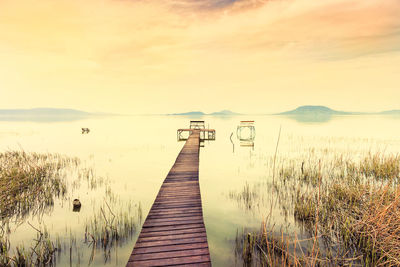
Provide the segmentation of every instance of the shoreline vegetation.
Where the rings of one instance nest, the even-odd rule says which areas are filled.
[[[140,204],[135,204],[130,201],[122,204],[118,196],[113,193],[110,186],[100,177],[96,177],[92,169],[82,168],[80,160],[56,154],[47,154],[29,153],[17,151],[8,151],[0,154],[0,266],[56,266],[61,256],[65,259],[69,256],[70,264],[78,258],[77,262],[81,261],[79,251],[83,245],[90,249],[91,253],[89,257],[88,264],[92,263],[96,255],[96,250],[102,251],[103,261],[107,262],[110,258],[111,250],[131,240],[142,221],[142,209]],[[93,212],[85,221],[81,236],[76,236],[70,232],[64,236],[52,233],[48,230],[42,218],[44,214],[51,214],[55,201],[65,202],[72,200],[68,193],[77,189],[81,186],[81,181],[85,181],[89,190],[95,190],[99,187],[105,187],[105,198],[99,208],[93,208]],[[10,237],[13,227],[17,228],[26,223],[37,236],[32,240],[26,240],[21,244],[12,244]],[[28,218],[34,219],[35,223],[31,223]],[[71,205],[64,205],[67,209]]]
[[[314,158],[310,157],[307,161],[283,162],[279,165],[277,178],[268,184],[280,204],[288,212],[287,216],[293,216],[296,225],[301,231],[294,231],[284,227],[276,227],[270,214],[263,222],[259,231],[251,232],[244,231],[237,234],[235,245],[236,256],[240,258],[245,266],[400,266],[400,155],[386,155],[377,153],[366,155],[358,161],[338,155],[328,159]],[[236,194],[236,200],[251,208],[255,196],[254,189],[246,184],[242,193]],[[235,194],[231,192],[230,197],[235,199]],[[284,200],[278,195],[285,195]]]
[[[67,189],[65,168],[68,166],[78,166],[80,162],[78,158],[69,158],[54,154],[42,154],[21,152],[9,151],[10,152],[0,153],[0,218],[3,220],[8,217],[17,216],[17,219],[21,219],[29,213],[37,213],[47,209],[53,206],[55,197],[64,197]]]
[[[258,231],[237,232],[235,243],[235,255],[246,266],[400,266],[400,169],[400,156],[396,154],[371,153],[358,155],[328,154],[318,154],[312,149],[307,153],[296,159],[282,159],[277,161],[272,180],[265,183],[264,188],[246,183],[241,192],[230,192],[228,197],[238,202],[243,209],[251,211],[260,206],[260,202],[266,202],[271,207],[271,211],[261,224]],[[61,258],[71,264],[75,259],[79,263],[84,260],[90,265],[98,256],[105,262],[110,261],[113,249],[122,245],[132,239],[142,221],[142,206],[132,202],[121,203],[119,196],[112,191],[108,181],[96,176],[92,168],[83,168],[79,159],[55,154],[44,154],[9,151],[0,154],[0,266],[56,266]],[[40,221],[44,214],[51,214],[56,201],[66,202],[71,200],[70,192],[86,185],[88,190],[104,189],[105,198],[85,220],[81,233],[77,235],[66,229],[66,235],[51,233],[44,223],[32,223],[27,219],[35,217]],[[22,244],[12,244],[10,237],[13,227],[17,228],[23,224],[27,225],[37,237]],[[279,205],[283,217],[294,219],[295,227],[286,225],[277,225],[272,215],[272,208]],[[263,196],[263,190],[270,194],[272,199]],[[86,248],[83,258],[82,246]]]

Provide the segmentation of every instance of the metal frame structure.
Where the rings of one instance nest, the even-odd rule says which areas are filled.
[[[215,129],[206,129],[205,126],[205,121],[190,121],[190,127],[188,128],[177,129],[177,141],[186,141],[192,133],[195,129],[196,130],[200,131],[200,146],[204,145],[204,141],[208,140],[209,141],[214,141],[216,137],[216,133]]]
[[[237,127],[237,138],[241,141],[253,141],[255,138],[256,133],[255,130],[254,121],[240,121],[240,125],[238,126]],[[244,129],[248,129],[250,130],[250,134],[248,137],[244,138],[242,135],[242,130]]]
[[[206,141],[204,140],[214,141],[216,137],[216,131],[213,129],[200,129],[200,141]],[[177,132],[177,140],[180,141],[186,141],[194,129],[178,129]],[[188,135],[184,137],[184,133],[188,133]]]
[[[205,121],[190,121],[190,129],[205,129]]]

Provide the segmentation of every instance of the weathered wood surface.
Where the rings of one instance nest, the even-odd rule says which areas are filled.
[[[203,219],[200,189],[198,180],[199,164],[199,143],[200,141],[199,130],[193,130],[177,158],[175,163],[164,181],[149,213],[144,223],[140,234],[127,264],[127,266],[211,266],[207,237]]]
[[[205,129],[195,129],[185,128],[181,128],[177,130],[184,131],[194,131],[207,132],[211,132],[211,131],[215,132],[217,130],[213,129],[207,129],[209,128]]]

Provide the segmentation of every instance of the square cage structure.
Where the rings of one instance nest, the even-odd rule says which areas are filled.
[[[205,121],[190,121],[190,129],[205,129]]]
[[[204,147],[204,141],[207,140],[211,140],[211,141],[215,140],[215,137],[216,133],[215,129],[206,129],[205,126],[205,121],[190,121],[190,125],[189,129],[178,129],[177,132],[177,140],[180,141],[186,141],[190,135],[193,131],[193,130],[197,130],[200,131],[200,146],[202,146],[202,141]]]
[[[240,121],[239,127],[238,125],[237,128],[237,138],[241,141],[253,141],[255,138],[255,130],[254,121]]]

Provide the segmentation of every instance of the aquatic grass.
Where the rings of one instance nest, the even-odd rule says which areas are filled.
[[[309,239],[303,240],[292,240],[289,236],[285,234],[283,228],[279,231],[274,231],[274,226],[268,228],[265,222],[263,222],[259,232],[248,232],[244,231],[241,234],[237,233],[235,241],[235,253],[243,259],[243,266],[311,266],[311,262],[312,256],[304,254],[299,244],[305,241],[310,241]]]
[[[37,233],[36,238],[28,248],[21,244],[12,249],[8,235],[4,235],[0,237],[0,266],[12,267],[17,266],[57,266],[57,258],[64,256],[68,257],[71,265],[75,260],[79,264],[81,260],[81,255],[79,252],[82,244],[86,244],[91,249],[91,253],[88,264],[90,265],[96,257],[96,250],[101,249],[102,253],[98,254],[103,257],[105,262],[109,262],[111,255],[111,249],[116,246],[121,247],[132,238],[141,222],[142,216],[142,209],[140,203],[134,206],[131,202],[127,203],[127,207],[120,207],[119,211],[114,213],[112,209],[116,208],[104,202],[97,213],[86,221],[84,235],[78,237],[70,231],[68,238],[63,238],[62,240],[58,237],[55,238],[51,237],[45,226],[40,229],[27,222]]]
[[[85,222],[85,243],[93,246],[101,248],[106,251],[116,245],[121,245],[132,238],[141,222],[142,218],[142,211],[141,204],[136,205],[132,205],[132,203],[128,203],[127,207],[119,208],[118,212],[114,212],[115,207],[111,207],[105,200],[104,203],[94,215]]]
[[[243,188],[239,192],[235,191],[230,191],[228,195],[229,198],[232,199],[236,200],[240,206],[243,206],[246,210],[250,210],[254,209],[257,203],[259,197],[260,197],[258,192],[254,188],[250,188],[250,185],[246,182]]]
[[[29,248],[25,248],[23,245],[19,245],[15,248],[15,252],[11,254],[10,246],[10,242],[7,235],[0,238],[0,265],[5,267],[26,266],[34,266],[38,267],[53,266],[56,264],[57,255],[60,254],[56,251],[60,252],[61,246],[51,240],[48,232],[46,228],[41,230],[35,227],[28,222],[28,223],[37,233],[36,238],[33,243]]]
[[[54,204],[54,197],[63,197],[67,190],[66,186],[64,169],[71,164],[75,165],[78,164],[78,159],[65,157],[55,154],[44,154],[30,153],[15,151],[0,153],[0,217],[2,220],[15,215],[19,218],[22,218],[30,212],[35,213],[43,211]]]
[[[0,257],[0,266],[52,266],[57,264],[57,257],[69,257],[71,263],[77,260],[78,265],[81,261],[81,244],[85,243],[92,247],[91,261],[95,258],[95,252],[96,248],[101,248],[106,262],[110,256],[110,249],[117,245],[122,245],[132,239],[137,227],[142,221],[142,211],[140,203],[136,206],[132,203],[121,203],[119,195],[114,193],[109,184],[109,180],[96,175],[94,170],[89,167],[82,167],[79,159],[64,156],[57,154],[49,154],[27,153],[23,151],[8,151],[0,154]],[[82,235],[70,232],[68,237],[60,239],[57,234],[55,239],[51,237],[41,218],[44,213],[50,213],[57,198],[62,203],[71,200],[74,190],[78,190],[82,186],[87,186],[87,190],[97,190],[104,186],[106,200],[97,213],[85,226],[86,230],[82,229]],[[11,244],[10,239],[13,227],[17,228],[22,224],[29,224],[37,233],[36,238],[24,241],[24,244]],[[38,220],[43,228],[35,227],[25,220],[29,216]],[[114,212],[119,206],[118,212]]]
[[[316,187],[312,186],[306,190],[296,192],[294,207],[294,217],[310,227],[321,227],[320,232],[331,238],[331,243],[340,243],[345,252],[363,256],[363,264],[384,265],[397,265],[400,258],[400,242],[398,238],[400,232],[393,222],[400,221],[400,213],[395,212],[398,207],[400,187],[398,183],[400,176],[400,158],[396,155],[369,154],[357,163],[349,161],[333,166],[330,173],[325,173],[321,193],[318,199]],[[387,235],[382,240],[381,231]],[[341,251],[333,251],[334,254],[341,254]],[[320,205],[320,210],[316,209]]]
[[[379,265],[392,266],[396,266],[400,265],[400,189],[399,185],[394,192],[389,189],[389,185],[385,187],[374,192],[374,196],[368,205],[366,210],[353,227],[354,231],[357,235],[357,241],[362,244],[362,247],[368,248],[365,252],[367,253],[369,262]]]
[[[372,177],[378,180],[390,180],[388,181],[396,180],[395,182],[399,182],[397,180],[400,179],[399,172],[400,174],[400,156],[396,155],[384,156],[379,153],[375,154],[370,154],[360,163],[359,170],[362,174],[368,177]]]
[[[340,265],[395,266],[400,265],[400,187],[399,183],[400,175],[400,157],[396,155],[368,154],[357,161],[342,155],[335,155],[328,157],[316,157],[312,155],[306,160],[292,160],[279,163],[279,176],[268,186],[275,199],[278,199],[282,209],[288,210],[288,215],[292,214],[300,230],[304,229],[302,242],[297,241],[297,231],[290,233],[281,229],[281,233],[277,232],[266,222],[272,219],[268,218],[259,231],[250,234],[255,240],[249,239],[249,235],[244,233],[238,238],[241,242],[235,246],[246,252],[241,254],[244,264],[256,265],[283,266],[287,265],[334,266]],[[258,258],[258,263],[252,262],[249,258]],[[276,252],[274,248],[279,248],[280,253]],[[252,191],[246,194],[251,195]]]

